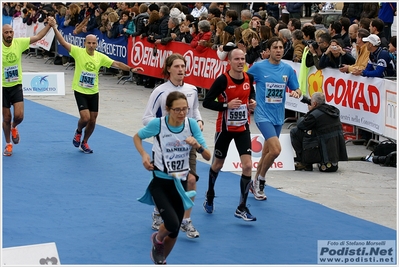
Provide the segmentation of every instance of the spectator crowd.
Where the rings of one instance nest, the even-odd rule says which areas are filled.
[[[4,16],[21,17],[27,25],[38,22],[43,22],[47,16],[54,16],[59,28],[70,26],[75,27],[73,34],[88,33],[97,28],[111,38],[126,37],[146,38],[150,43],[165,45],[172,41],[184,42],[190,45],[191,49],[201,52],[207,49],[215,49],[220,60],[225,60],[227,53],[236,46],[244,51],[248,67],[255,62],[268,58],[270,53],[266,41],[274,36],[280,37],[284,44],[283,59],[301,63],[304,70],[314,65],[317,69],[334,68],[342,72],[369,77],[396,77],[396,36],[391,36],[391,28],[396,11],[396,3],[392,2],[370,3],[343,3],[342,15],[338,20],[323,24],[322,11],[332,7],[332,3],[306,3],[284,2],[241,4],[241,11],[231,10],[229,3],[198,3],[139,3],[129,2],[107,3],[54,3],[50,4],[2,2]],[[152,88],[157,80],[150,77],[141,77],[136,82]],[[301,19],[311,16],[311,22],[302,23]]]

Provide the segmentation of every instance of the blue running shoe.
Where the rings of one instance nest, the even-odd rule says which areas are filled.
[[[82,133],[78,133],[78,132],[76,129],[75,134],[73,140],[73,144],[75,147],[79,147],[81,143],[81,139]]]
[[[234,216],[238,218],[241,218],[246,221],[256,221],[256,217],[250,214],[249,209],[247,207],[241,208],[238,207],[235,212]],[[242,209],[244,210],[241,210]]]
[[[93,152],[92,148],[91,150],[87,142],[82,142],[79,148],[80,148],[80,150],[87,154],[92,153],[93,153]]]
[[[210,214],[214,212],[214,205],[213,203],[209,203],[206,197],[205,200],[203,204],[203,207],[205,211],[206,212]]]

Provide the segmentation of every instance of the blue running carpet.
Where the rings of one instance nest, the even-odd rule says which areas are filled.
[[[98,125],[89,141],[94,154],[84,154],[71,144],[78,118],[27,100],[25,104],[25,119],[19,127],[22,142],[14,147],[14,154],[10,157],[3,157],[3,248],[55,242],[62,264],[152,264],[150,257],[150,244],[152,206],[139,203],[136,199],[142,195],[150,179],[150,174],[142,165],[140,156],[136,151],[131,137]],[[246,222],[233,216],[239,200],[239,175],[226,172],[220,174],[216,185],[215,214],[206,214],[202,207],[207,186],[209,165],[198,161],[197,171],[200,177],[197,188],[197,196],[191,218],[200,235],[198,239],[190,239],[181,231],[174,249],[167,260],[169,264],[264,264],[317,264],[317,240],[396,240],[396,231],[392,229],[330,209],[324,206],[285,193],[267,186],[268,201],[256,201],[250,193],[248,201],[251,213],[257,217],[257,222]],[[145,143],[146,150],[151,151],[151,144]]]

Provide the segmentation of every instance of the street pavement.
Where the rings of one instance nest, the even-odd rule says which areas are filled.
[[[396,230],[397,226],[397,169],[392,167],[383,167],[370,162],[351,160],[347,162],[340,162],[338,173],[320,173],[316,167],[313,172],[299,171],[269,171],[267,175],[267,185],[282,191],[325,206]],[[142,126],[141,117],[152,89],[146,88],[130,82],[117,84],[118,80],[117,76],[109,75],[101,75],[99,84],[100,90],[100,108],[97,123],[101,125],[132,137]],[[78,112],[71,87],[74,70],[61,65],[54,65],[42,58],[30,57],[23,56],[23,72],[65,72],[65,96],[25,96],[25,98],[54,109],[71,115],[78,118]],[[208,147],[213,151],[213,142],[217,112],[202,108],[202,101],[199,108],[205,124],[204,134]],[[355,145],[349,142],[347,146],[348,156],[353,159],[365,156],[371,152],[363,145]],[[260,133],[253,122],[251,128],[252,133],[256,134]],[[286,123],[283,127],[282,133],[290,133]],[[71,129],[71,140],[75,129]],[[202,181],[207,181],[207,177],[202,177]],[[253,197],[251,193],[249,197]]]

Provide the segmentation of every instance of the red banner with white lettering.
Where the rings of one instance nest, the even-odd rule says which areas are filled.
[[[144,68],[144,74],[148,76],[159,78],[164,78],[162,74],[162,68],[167,57],[173,53],[179,53],[187,60],[185,82],[192,84],[199,87],[209,89],[216,78],[226,71],[227,61],[223,61],[219,60],[215,50],[208,48],[204,52],[200,53],[190,47],[190,45],[185,43],[172,41],[166,45],[156,44],[156,52],[154,53],[155,44],[147,42],[147,38],[142,39],[135,37],[128,39],[128,57],[128,65],[135,67],[139,66]]]

